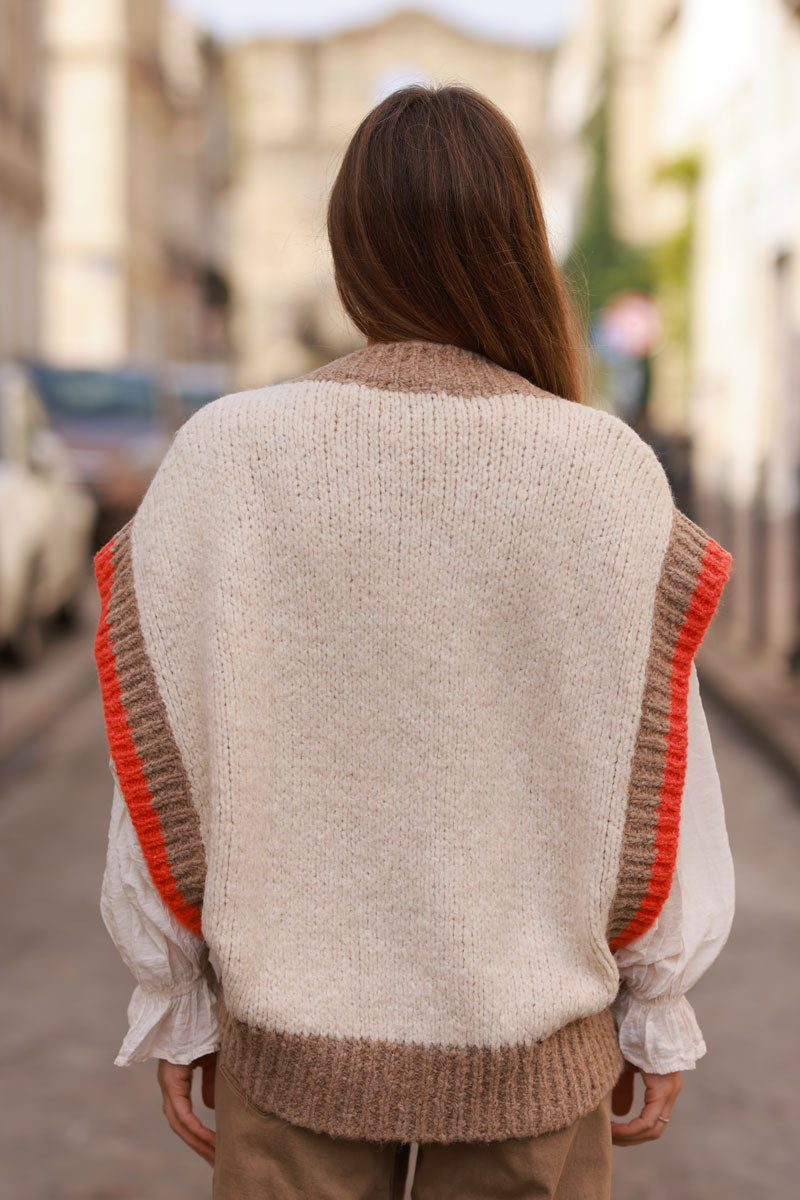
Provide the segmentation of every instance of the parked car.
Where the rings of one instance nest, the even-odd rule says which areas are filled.
[[[0,363],[0,647],[17,663],[31,662],[41,651],[43,624],[52,617],[67,619],[75,616],[79,594],[88,570],[96,508],[91,497],[76,478],[66,447],[49,422],[47,414],[26,370],[17,363]]]
[[[26,367],[54,427],[67,444],[76,473],[95,498],[99,514],[93,542],[97,549],[126,522],[136,509],[169,444],[173,434],[183,418],[177,398],[166,390],[155,370],[140,368],[80,369],[55,366],[39,362],[27,362]]]

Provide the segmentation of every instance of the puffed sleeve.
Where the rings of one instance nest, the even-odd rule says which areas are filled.
[[[680,829],[675,871],[670,892],[657,919],[646,932],[614,953],[622,983],[614,1006],[621,1051],[628,1061],[648,1072],[663,1074],[692,1068],[707,1048],[693,1010],[685,994],[714,962],[727,940],[733,920],[735,895],[733,863],[727,834],[720,783],[702,703],[696,669],[692,663],[688,701],[688,735],[687,766],[681,806]]]
[[[186,1064],[219,1048],[216,1008],[218,982],[205,941],[177,919],[164,902],[151,877],[121,791],[112,759],[110,763],[114,784],[106,865],[102,883],[100,909],[103,921],[120,954],[137,981],[127,1011],[129,1028],[114,1063],[120,1067],[151,1058],[164,1059],[177,1064]]]

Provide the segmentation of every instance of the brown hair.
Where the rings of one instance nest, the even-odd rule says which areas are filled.
[[[351,138],[330,194],[326,219],[337,289],[347,314],[370,341],[387,342],[419,339],[447,343],[476,351],[556,395],[581,403],[584,398],[587,368],[585,342],[563,276],[552,258],[532,166],[513,124],[489,99],[467,86],[411,84],[390,94],[366,115]]]

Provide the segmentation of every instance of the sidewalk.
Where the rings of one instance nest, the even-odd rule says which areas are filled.
[[[800,678],[779,677],[774,668],[745,650],[730,646],[711,626],[697,654],[697,668],[701,685],[750,729],[767,752],[791,774],[800,790]]]

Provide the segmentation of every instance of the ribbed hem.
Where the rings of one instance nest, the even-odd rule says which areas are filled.
[[[620,1076],[623,1066],[612,1007],[575,1021],[541,1041],[496,1048],[472,1046],[460,1047],[295,1034],[254,1028],[228,1013],[221,986],[216,1000],[221,1042],[220,1059],[253,1106],[299,1125],[336,1137],[377,1141],[456,1142],[528,1137],[562,1128],[596,1108]]]
[[[617,887],[606,933],[612,951],[631,942],[653,924],[669,894],[677,855],[681,803],[687,763],[689,682],[692,661],[715,611],[726,582],[732,560],[731,555],[675,507],[670,535],[657,588],[641,715],[633,757]]]
[[[131,520],[95,554],[94,563],[101,608],[94,649],[103,704],[107,736],[121,790],[131,816],[150,874],[166,905],[187,928],[201,935],[201,910],[206,864],[197,815],[191,800],[188,780],[145,647],[134,586],[131,556]]]

